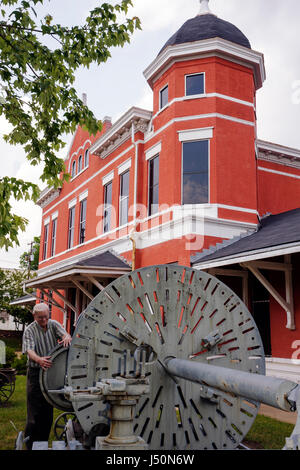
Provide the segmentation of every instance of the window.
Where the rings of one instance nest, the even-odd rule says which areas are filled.
[[[200,73],[202,74],[187,75],[186,78],[186,96],[190,96],[204,94],[205,90],[204,89],[204,73]]]
[[[55,254],[56,242],[57,224],[57,219],[54,219],[52,222],[52,226],[51,243],[51,256],[52,258]]]
[[[88,148],[85,152],[84,161],[84,166],[85,168],[88,167],[89,163],[89,152]]]
[[[68,235],[68,248],[69,250],[72,246],[73,248],[74,240],[74,235],[75,217],[75,206],[69,209],[69,216]]]
[[[149,190],[148,205],[149,203],[148,211],[148,215],[150,216],[158,212],[158,208],[159,184],[159,155],[158,155],[149,161]]]
[[[128,220],[129,196],[129,171],[127,171],[120,176],[120,219],[119,224],[120,222],[120,226],[127,224]]]
[[[72,165],[71,176],[73,179],[76,175],[76,161],[73,161]]]
[[[167,86],[163,88],[160,92],[160,110],[168,104],[168,84]]]
[[[86,215],[87,203],[87,199],[85,199],[80,202],[80,215],[79,234],[79,244],[80,244],[84,243],[85,239],[86,225]]]
[[[78,161],[78,172],[79,174],[82,170],[82,155],[80,155]]]
[[[49,225],[50,224],[48,224],[44,226],[44,233],[43,250],[43,258],[44,260],[47,259],[48,245],[49,226]]]
[[[183,164],[182,189],[183,193],[182,200],[182,204],[196,204],[207,203],[209,198],[208,193],[208,140],[200,140],[202,141],[183,142]]]
[[[103,225],[103,229],[104,233],[108,232],[111,228],[111,220],[112,200],[112,181],[104,186],[104,210]]]

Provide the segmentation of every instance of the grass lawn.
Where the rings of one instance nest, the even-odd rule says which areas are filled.
[[[17,376],[16,381],[16,387],[14,393],[6,406],[0,408],[0,450],[13,450],[15,445],[15,440],[19,431],[24,430],[26,418],[26,376]],[[285,438],[290,436],[293,430],[294,426],[290,424],[280,422],[270,418],[258,415],[252,428],[245,439],[253,448],[260,449],[273,449],[278,450],[282,449],[285,444]],[[54,409],[54,421],[63,411]],[[52,431],[50,438],[50,447],[54,436]],[[11,423],[12,421],[18,431],[18,433]]]
[[[15,441],[19,432],[24,430],[26,421],[26,377],[21,375],[16,377],[16,385],[14,393],[8,402],[2,407],[0,407],[0,450],[13,450],[15,447]],[[63,412],[62,411],[54,409],[54,423],[56,418]],[[52,431],[50,438],[51,441],[55,438]]]

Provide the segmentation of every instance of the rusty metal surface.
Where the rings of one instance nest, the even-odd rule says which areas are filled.
[[[153,352],[146,367],[146,373],[151,385],[149,395],[141,398],[137,406],[134,428],[135,433],[143,438],[151,449],[229,449],[236,448],[250,428],[257,415],[259,404],[225,392],[214,394],[214,390],[170,375],[164,365],[164,359],[169,356],[258,374],[265,374],[264,353],[259,333],[251,315],[241,300],[224,284],[209,274],[178,266],[164,266],[160,265],[141,269],[121,277],[108,286],[93,300],[82,314],[75,330],[69,353],[67,375],[67,384],[74,389],[86,389],[106,378],[114,378],[122,375],[121,364],[126,353],[126,372],[136,377],[139,372],[139,364],[135,356],[136,348],[146,343]],[[108,412],[102,401],[72,404],[81,425],[87,434]]]

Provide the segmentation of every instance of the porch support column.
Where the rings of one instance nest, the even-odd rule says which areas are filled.
[[[283,298],[279,293],[263,275],[257,267],[255,262],[247,262],[240,265],[247,268],[252,272],[252,273],[261,283],[268,291],[272,296],[281,306],[286,312],[287,316],[287,321],[286,328],[291,330],[295,330],[294,306],[293,297],[292,272],[290,266],[290,262],[286,264],[284,270],[282,265],[281,269],[285,274],[285,279],[286,299]],[[272,269],[272,262],[264,265],[264,269]],[[261,263],[260,266],[263,266]],[[278,265],[275,266],[278,268]]]
[[[94,298],[94,297],[85,287],[84,288],[80,282],[72,278],[71,279],[75,286],[79,289],[91,300],[95,299]]]

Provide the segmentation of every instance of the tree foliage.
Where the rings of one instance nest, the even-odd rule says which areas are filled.
[[[14,317],[16,321],[25,324],[32,322],[32,315],[31,310],[20,306],[13,306],[9,303],[16,299],[25,295],[23,290],[23,286],[24,282],[28,279],[28,275],[27,271],[23,270],[12,270],[0,269],[0,312],[6,312]]]
[[[44,4],[45,0],[2,0],[0,10],[0,86],[2,83],[2,95],[0,99],[0,113],[12,126],[12,131],[5,136],[5,140],[10,144],[23,146],[30,164],[34,165],[43,164],[41,180],[51,186],[58,187],[68,176],[64,167],[64,161],[56,155],[64,146],[63,135],[73,133],[78,125],[84,126],[94,136],[103,126],[78,96],[74,84],[76,71],[81,67],[89,67],[92,63],[100,65],[108,60],[111,48],[124,45],[130,41],[131,36],[140,25],[138,17],[127,18],[128,9],[132,4],[132,0],[122,0],[117,4],[103,3],[92,10],[82,26],[77,25],[70,27],[55,23],[50,14],[42,18],[37,14],[38,7]],[[11,197],[37,200],[39,192],[37,185],[12,178],[0,178],[0,248],[18,244],[18,230],[24,230],[28,221],[22,217],[12,214]],[[117,19],[120,14],[126,15],[123,23]]]
[[[23,253],[20,257],[19,264],[20,262],[20,267],[25,270],[26,268],[29,274],[32,271],[37,271],[38,269],[39,260],[40,242],[40,237],[34,237],[34,238],[31,244],[30,250],[27,251]]]

